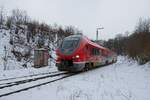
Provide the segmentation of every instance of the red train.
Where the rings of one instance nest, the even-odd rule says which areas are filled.
[[[59,47],[56,51],[57,58],[56,61],[56,65],[58,69],[58,70],[63,71],[69,71],[73,72],[84,71],[98,66],[107,64],[116,62],[117,60],[117,55],[113,52],[108,49],[97,44],[93,42],[86,37],[82,35],[72,35],[65,38],[64,39]]]

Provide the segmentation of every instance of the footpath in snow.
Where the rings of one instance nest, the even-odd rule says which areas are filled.
[[[40,99],[47,100],[150,100],[150,94],[149,96],[150,90],[150,64],[147,64],[140,66],[135,62],[127,59],[128,58],[122,57],[118,57],[118,59],[117,63],[99,68],[90,71],[66,78],[62,80],[49,84],[32,89],[22,92],[4,97],[0,98],[0,100],[42,100]],[[0,75],[6,75],[7,77],[8,72]],[[14,72],[13,70],[13,75],[15,76]],[[23,72],[27,75],[28,73]],[[16,70],[17,74],[18,70]],[[11,74],[11,70],[10,73],[8,74]]]

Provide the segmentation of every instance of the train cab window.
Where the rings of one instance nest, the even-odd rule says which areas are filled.
[[[80,37],[68,37],[70,38],[65,38],[62,42],[62,43],[60,47],[62,53],[69,54],[73,53],[75,49],[77,49],[78,46],[80,41]]]

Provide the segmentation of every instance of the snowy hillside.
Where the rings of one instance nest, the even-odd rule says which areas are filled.
[[[150,90],[150,64],[147,63],[147,64],[140,66],[135,62],[124,57],[118,57],[118,59],[117,63],[99,68],[90,71],[66,78],[62,80],[42,86],[25,91],[8,96],[0,98],[0,100],[42,100],[40,99],[47,100],[149,100],[150,98],[150,94],[149,96]]]
[[[9,70],[20,69],[31,68],[33,66],[34,50],[39,42],[40,34],[36,33],[38,34],[32,38],[30,37],[28,41],[28,29],[27,31],[26,26],[13,26],[12,28],[8,29],[4,28],[0,29],[0,70]],[[46,46],[45,45],[51,49],[51,53],[53,53],[53,55],[51,56],[55,57],[54,50],[54,45],[51,40],[50,42],[48,38],[48,37],[44,37],[44,44],[42,45]]]

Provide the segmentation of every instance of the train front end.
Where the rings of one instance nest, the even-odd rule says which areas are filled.
[[[57,58],[56,61],[56,65],[59,71],[64,71],[77,72],[82,70],[84,66],[84,63],[80,62],[82,61],[82,56],[80,52],[80,49],[82,40],[82,36],[78,35],[71,35],[73,36],[66,37],[62,42],[58,49],[56,51]]]

